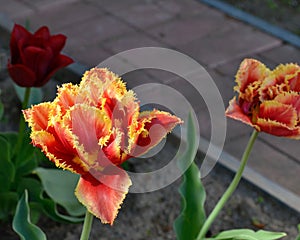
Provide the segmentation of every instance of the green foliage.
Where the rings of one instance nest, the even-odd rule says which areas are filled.
[[[25,191],[23,195],[20,199],[17,206],[15,215],[13,221],[13,228],[15,232],[19,235],[22,240],[46,240],[46,236],[42,231],[42,230],[35,225],[31,223],[30,216],[30,211],[28,203],[28,194],[26,190]]]
[[[4,106],[2,102],[0,100],[0,121],[3,117],[4,113]]]
[[[268,231],[260,230],[256,232],[252,230],[248,229],[238,229],[234,230],[230,230],[219,233],[218,235],[213,238],[208,238],[207,240],[213,239],[218,240],[272,240],[279,239],[286,236],[286,233],[276,232],[272,232]]]
[[[71,216],[80,216],[84,215],[86,210],[83,206],[77,199],[74,194],[74,190],[76,186],[79,179],[79,175],[70,172],[57,169],[53,169],[37,168],[35,171],[41,180],[45,191],[50,198],[60,205],[64,207]]]
[[[183,180],[180,186],[179,191],[182,198],[182,209],[180,214],[174,223],[174,227],[178,240],[188,240],[195,239],[201,228],[206,219],[204,204],[206,196],[204,188],[201,182],[200,173],[198,168],[194,161],[197,151],[196,137],[195,132],[195,127],[191,115],[190,116],[188,122],[187,131],[188,147],[186,151],[183,155],[179,160],[178,164],[181,171],[185,171],[187,164],[191,164],[190,165],[183,175]]]
[[[296,240],[300,240],[300,224],[298,224],[297,228],[298,226],[298,231],[299,233],[297,237],[296,236]]]

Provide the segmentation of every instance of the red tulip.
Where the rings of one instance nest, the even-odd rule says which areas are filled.
[[[225,114],[231,118],[241,121],[253,127],[258,131],[263,131],[273,135],[299,139],[300,135],[300,67],[296,64],[292,64],[280,65],[272,71],[268,69],[265,65],[258,61],[253,59],[245,59],[241,64],[236,76],[237,85],[235,89],[238,93],[238,100],[234,97],[230,102]]]
[[[29,32],[23,27],[15,23],[11,36],[10,44],[11,56],[11,60],[8,64],[8,70],[13,81],[21,87],[40,87],[46,84],[57,70],[73,63],[72,59],[60,53],[66,42],[66,38],[63,34],[54,35],[50,35],[48,27],[44,26],[40,28],[33,34]]]
[[[80,202],[86,206],[89,211],[99,218],[104,223],[113,223],[122,202],[131,184],[128,174],[119,166],[133,156],[140,156],[159,143],[177,124],[181,123],[180,119],[165,112],[156,110],[139,113],[139,105],[133,91],[127,91],[124,83],[114,74],[106,69],[93,68],[85,73],[80,85],[65,84],[59,89],[56,99],[52,102],[42,103],[23,111],[25,118],[32,130],[31,136],[33,144],[41,149],[51,161],[55,162],[58,167],[72,171],[81,175],[75,193]]]

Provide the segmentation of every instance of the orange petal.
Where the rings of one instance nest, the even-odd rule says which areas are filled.
[[[78,94],[78,86],[70,83],[66,83],[68,84],[63,84],[62,87],[58,88],[58,91],[57,96],[55,100],[55,104],[58,104],[61,108],[64,115],[66,111],[67,110],[75,104],[75,103],[82,102],[82,99],[80,102],[80,97]]]
[[[300,129],[299,127],[291,128],[288,127],[284,124],[277,122],[273,120],[265,119],[260,119],[260,117],[257,121],[257,123],[261,129],[261,131],[277,136],[291,138],[296,139],[300,139]]]
[[[182,120],[177,117],[170,114],[166,112],[156,110],[150,111],[152,112],[147,111],[140,113],[139,121],[142,125],[141,131],[139,131],[138,137],[136,143],[135,149],[129,154],[136,157],[141,155],[145,153],[155,146],[177,125],[182,123]]]
[[[100,219],[102,223],[108,223],[112,225],[117,215],[119,209],[127,193],[129,188],[132,184],[130,179],[126,172],[122,170],[122,172],[120,171],[118,175],[102,175],[99,180],[98,184],[93,184],[81,177],[76,188],[75,193],[79,201],[85,206],[86,206],[87,210]]]
[[[52,110],[53,110],[53,106],[51,103],[47,102],[32,106],[34,107],[30,108],[25,110],[23,110],[24,117],[27,122],[32,129],[32,131],[46,130],[46,129],[48,126],[48,122],[49,116]]]
[[[272,100],[270,101],[266,101],[261,104],[258,116],[258,118],[268,120],[275,121],[279,123],[283,124],[288,127],[292,127],[296,126],[297,122],[297,113],[294,107],[290,105],[288,105]]]
[[[241,64],[238,71],[236,75],[236,81],[238,86],[235,89],[240,93],[246,93],[247,88],[249,88],[247,94],[254,94],[254,91],[256,91],[262,82],[268,75],[270,71],[264,64],[254,59],[245,59]],[[252,101],[253,100],[247,99],[248,101]]]
[[[251,121],[250,117],[245,114],[237,103],[236,101],[236,97],[234,97],[229,103],[229,105],[225,112],[226,116],[236,120],[240,121],[253,127],[255,127],[253,123]],[[258,128],[257,130],[259,130]]]

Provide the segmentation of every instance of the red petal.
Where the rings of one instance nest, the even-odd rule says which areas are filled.
[[[54,55],[60,54],[59,53],[63,48],[66,42],[66,36],[62,34],[56,34],[58,35],[54,35],[50,37],[49,42],[50,43],[48,43],[54,53]]]
[[[140,131],[136,144],[136,147],[130,155],[136,157],[141,155],[145,153],[155,146],[177,125],[182,123],[182,120],[177,117],[170,114],[166,112],[154,110],[150,112],[142,112],[139,118],[139,122],[143,123],[144,127],[141,133]]]
[[[31,137],[33,145],[40,148],[50,160],[56,164],[56,166],[80,174],[86,174],[86,169],[76,157],[76,155],[70,147],[66,145],[67,140],[63,138],[63,143],[56,135],[56,137],[52,134],[48,132],[44,131],[35,131],[31,133]]]
[[[290,105],[288,105],[272,100],[270,101],[266,101],[261,104],[259,112],[258,117],[259,118],[267,120],[275,121],[279,123],[283,124],[288,127],[294,127],[297,123],[297,113],[294,107]]]
[[[131,184],[131,180],[125,171],[122,171],[122,174],[116,175],[102,175],[102,176],[98,185],[94,185],[90,182],[80,177],[75,193],[79,201],[94,215],[100,219],[102,223],[108,223],[112,225],[117,215],[119,209],[126,195]]]
[[[53,59],[52,58],[50,63],[49,61],[50,67],[49,65],[48,71],[46,76],[44,76],[42,80],[36,84],[36,87],[38,87],[42,86],[47,83],[54,74],[60,69],[67,66],[75,61],[67,56],[63,55],[59,55],[59,56]],[[52,63],[54,63],[54,64],[50,64]]]
[[[23,57],[24,55],[23,63],[34,71],[36,75],[36,81],[35,86],[41,86],[41,82],[45,82],[44,78],[47,76],[49,70],[49,66],[53,57],[53,54],[51,49],[49,48],[43,49],[35,47],[27,47],[24,51]]]
[[[11,77],[14,82],[18,85],[22,87],[33,87],[36,80],[36,77],[33,71],[27,67],[23,65],[19,64],[11,65],[13,64],[8,64],[8,70]]]
[[[43,26],[41,27],[33,34],[34,38],[41,38],[45,40],[48,40],[50,36],[49,28],[47,26]]]
[[[253,127],[255,127],[253,123],[251,121],[250,117],[245,114],[240,107],[236,102],[236,98],[234,97],[229,103],[229,105],[225,112],[226,116],[236,120],[240,121]]]
[[[26,30],[23,26],[16,24],[15,24],[11,34],[10,44],[11,56],[11,63],[13,64],[17,63],[17,62],[20,57],[19,49],[18,44],[18,43],[21,39],[23,42],[27,42],[28,40],[32,35],[31,33]]]
[[[300,139],[300,127],[290,128],[283,124],[278,122],[266,119],[259,119],[258,118],[257,123],[261,129],[261,131],[277,136],[291,138],[296,139]]]

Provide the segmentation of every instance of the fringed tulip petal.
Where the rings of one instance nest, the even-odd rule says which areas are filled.
[[[300,89],[300,67],[296,64],[279,65],[275,70],[271,71],[258,61],[249,59],[245,59],[241,65],[236,77],[237,86],[234,88],[239,91],[238,101],[234,99],[230,101],[229,106],[226,111],[226,116],[243,122],[253,127],[257,130],[266,132],[273,135],[294,138],[299,138],[300,126],[300,97],[299,93]]]
[[[136,157],[141,155],[145,153],[158,144],[174,127],[183,122],[179,118],[168,113],[162,111],[154,110],[150,112],[147,111],[140,114],[139,121],[143,123],[143,128],[139,135],[137,140],[137,144],[132,154],[131,155]]]
[[[270,134],[281,137],[285,137],[295,139],[300,139],[300,131],[299,127],[295,128],[290,128],[287,126],[279,122],[274,121],[267,119],[258,119],[257,122],[261,129],[261,131],[263,131]]]
[[[73,134],[77,136],[80,145],[84,146],[85,151],[89,153],[96,151],[99,147],[99,141],[102,146],[106,144],[110,137],[111,126],[111,122],[107,115],[102,111],[94,107],[82,104],[78,104],[70,109],[70,124]]]
[[[236,120],[242,121],[242,122],[251,126],[254,127],[254,126],[251,121],[251,118],[244,113],[239,105],[237,104],[235,96],[229,103],[229,105],[225,113],[227,117],[229,117]]]
[[[280,103],[273,100],[272,101],[268,101],[264,102],[260,105],[260,108],[258,117],[263,119],[267,119],[281,123],[289,127],[294,127],[297,123],[297,113],[293,106]]]
[[[29,124],[29,125],[32,129],[32,131],[35,131],[46,130],[48,126],[49,116],[53,110],[53,106],[48,102],[44,103],[42,103],[34,106],[30,109],[24,110],[23,112],[25,119]]]
[[[124,170],[122,175],[103,175],[97,185],[93,185],[90,181],[86,181],[84,178],[80,178],[75,193],[79,201],[94,215],[100,219],[102,223],[108,223],[112,225],[117,215],[119,209],[126,195],[131,184],[131,180]],[[101,179],[103,182],[102,184]]]
[[[253,101],[254,97],[257,95],[257,91],[263,79],[268,75],[270,70],[263,64],[260,62],[256,60],[252,59],[245,59],[241,64],[239,69],[236,75],[236,79],[237,85],[235,88],[239,93],[245,96],[245,100],[250,101],[248,102]]]
[[[124,84],[119,77],[105,69],[94,68],[85,73],[82,81],[79,85],[65,84],[59,89],[56,99],[52,102],[38,105],[24,111],[25,118],[32,130],[31,136],[33,144],[41,149],[51,161],[55,162],[56,166],[72,171],[81,175],[76,192],[77,197],[87,208],[91,212],[105,223],[112,224],[131,183],[129,177],[124,170],[120,170],[120,165],[131,157],[143,154],[156,145],[169,132],[178,124],[182,122],[179,118],[168,113],[155,110],[151,112],[139,113],[139,104],[133,92],[126,89]]]

